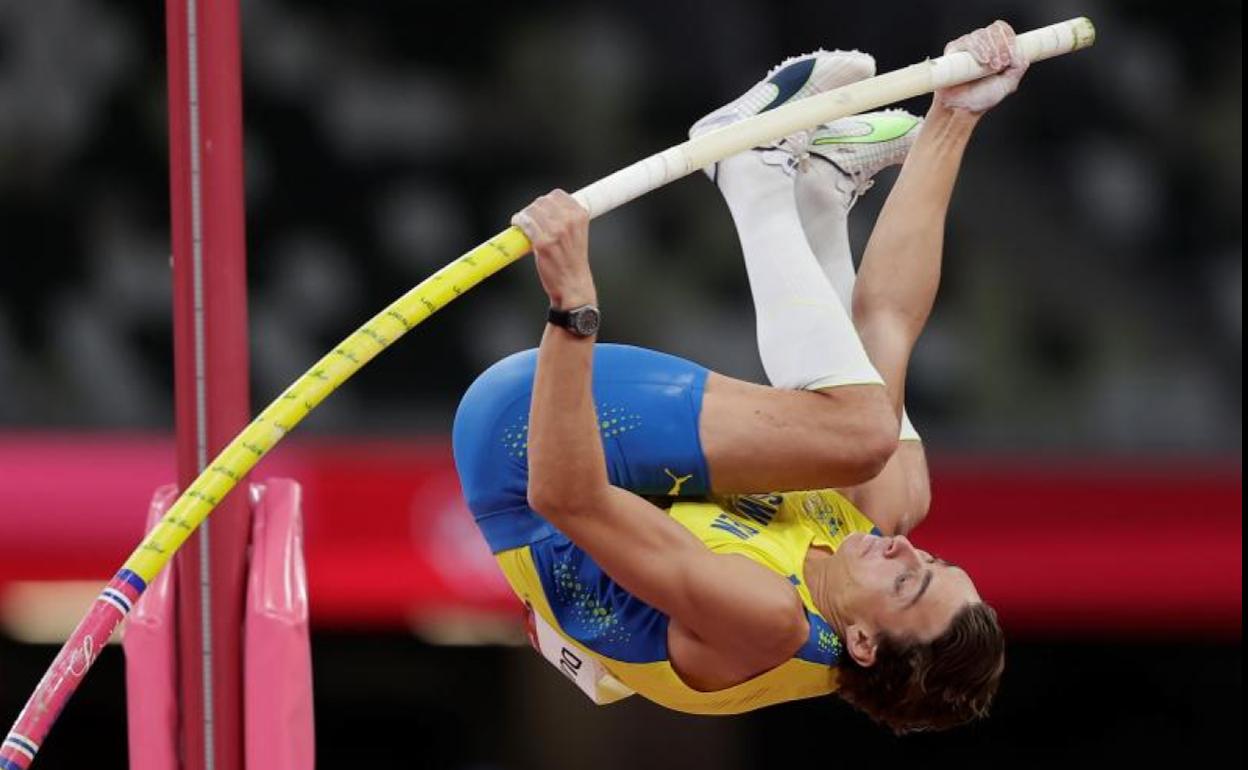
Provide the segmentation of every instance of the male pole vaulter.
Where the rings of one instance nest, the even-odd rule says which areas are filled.
[[[984,716],[997,688],[1005,654],[1001,628],[964,571],[914,547],[904,535],[926,515],[929,493],[923,448],[903,415],[905,373],[911,350],[929,314],[938,284],[946,212],[965,146],[980,117],[1016,88],[1026,68],[1008,25],[1000,21],[951,43],[946,51],[967,50],[998,74],[936,93],[925,122],[896,111],[856,116],[735,156],[707,170],[727,201],[741,240],[756,311],[760,353],[772,388],[738,381],[660,352],[594,342],[600,318],[588,257],[588,214],[561,190],[539,198],[514,218],[534,245],[537,271],[552,306],[539,350],[516,354],[491,367],[466,391],[454,424],[455,459],[469,506],[512,586],[527,606],[538,648],[600,704],[635,692],[673,710],[709,714],[736,713],[779,702],[834,692],[897,732],[945,728]],[[692,135],[873,74],[875,62],[863,52],[821,52],[787,61],[740,98],[693,125]],[[878,170],[905,161],[874,229],[855,282],[846,230],[847,211]]]

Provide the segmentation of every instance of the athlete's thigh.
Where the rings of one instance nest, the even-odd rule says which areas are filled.
[[[888,428],[890,408],[886,391],[879,385],[850,385],[815,391],[800,391],[771,388],[711,373],[706,382],[699,427],[702,446],[715,492],[756,492],[839,487],[862,482],[862,466],[876,456],[883,427],[896,432],[895,422]]]

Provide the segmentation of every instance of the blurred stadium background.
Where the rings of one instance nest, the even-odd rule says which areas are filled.
[[[1001,610],[1013,643],[998,710],[988,723],[949,734],[895,740],[836,702],[792,704],[733,719],[668,714],[639,700],[596,710],[519,641],[514,607],[464,515],[450,459],[448,431],[459,393],[496,357],[537,343],[545,303],[528,266],[511,267],[413,333],[328,400],[255,476],[290,475],[305,485],[319,763],[466,770],[549,768],[769,768],[824,761],[976,767],[1078,767],[1242,758],[1242,34],[1239,2],[1059,2],[769,3],[759,0],[499,5],[259,0],[243,3],[252,406],[262,406],[376,309],[503,225],[529,198],[556,185],[574,189],[683,138],[690,122],[747,87],[783,56],[821,46],[867,49],[885,72],[939,52],[946,40],[1000,16],[1022,30],[1083,14],[1096,21],[1095,48],[1035,67],[1017,96],[986,120],[968,156],[951,215],[943,292],[912,368],[909,405],[932,455],[936,504],[916,539],[968,566]],[[0,3],[0,581],[0,716],[12,719],[93,592],[138,542],[151,491],[174,478],[168,164],[163,3],[47,0]],[[739,377],[761,379],[745,277],[727,210],[705,180],[692,177],[596,221],[592,248],[611,340],[658,347]],[[121,651],[110,647],[49,741],[37,767],[126,767]],[[863,244],[888,187],[887,179],[854,210],[855,243]],[[827,735],[827,745],[794,745],[793,735]]]

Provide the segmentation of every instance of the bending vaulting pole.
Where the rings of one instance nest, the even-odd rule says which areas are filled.
[[[173,505],[106,586],[51,665],[0,749],[0,770],[26,770],[57,716],[106,642],[142,592],[182,544],[224,497],[278,441],[346,380],[399,337],[487,277],[528,253],[531,245],[518,228],[510,227],[433,274],[375,316],[317,363],[257,416],[211,463]],[[800,130],[991,74],[961,51],[794,102],[670,148],[581,189],[574,196],[595,217],[663,185],[734,154]],[[1089,19],[1079,18],[1022,34],[1017,38],[1024,57],[1034,62],[1085,48],[1094,43],[1095,31]]]

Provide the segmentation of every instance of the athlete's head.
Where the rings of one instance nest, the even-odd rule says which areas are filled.
[[[845,540],[837,552],[842,590],[840,606],[848,660],[841,667],[839,695],[897,732],[948,728],[984,716],[995,693],[1004,662],[1004,637],[992,608],[983,603],[968,575],[961,569],[916,548],[904,537],[883,537],[855,534]]]

